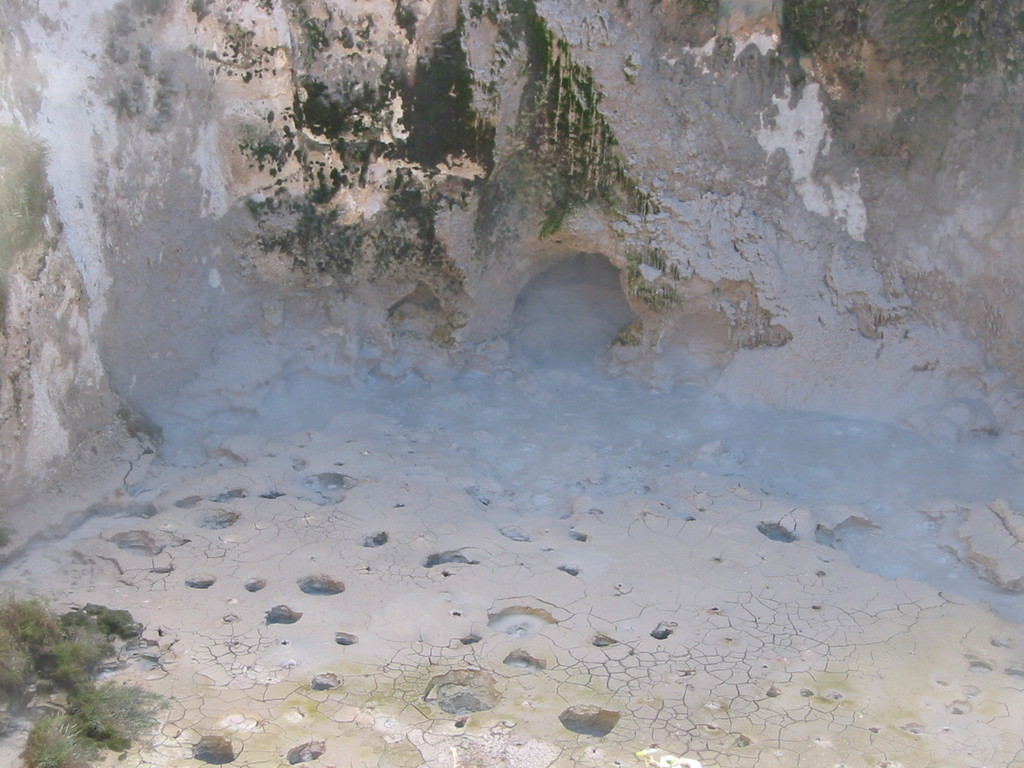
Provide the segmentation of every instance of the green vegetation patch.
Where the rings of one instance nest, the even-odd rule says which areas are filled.
[[[112,636],[125,641],[136,639],[142,635],[142,625],[134,620],[130,612],[126,610],[111,609],[105,606],[90,603],[83,608],[74,610],[64,614],[60,617],[61,625],[65,632],[78,631],[94,632],[107,637]]]
[[[417,23],[417,16],[415,12],[407,3],[402,0],[396,0],[396,5],[394,15],[396,23],[404,30],[407,38],[410,42],[415,38]]]
[[[141,633],[141,627],[128,612],[91,604],[58,617],[41,600],[8,600],[0,602],[0,690],[16,705],[21,694],[33,683],[42,682],[62,690],[71,692],[89,687],[95,674],[115,653],[115,640],[136,639]]]
[[[69,715],[86,738],[112,751],[124,751],[137,739],[157,726],[156,716],[164,706],[164,700],[158,695],[135,686],[123,685],[114,681],[108,681],[98,686],[89,686],[76,691],[69,701]]]
[[[782,43],[792,52],[798,54],[810,54],[837,41],[859,35],[865,14],[864,4],[855,0],[782,0]]]
[[[1024,63],[1024,28],[1020,27],[1020,0],[784,0],[782,6],[783,55],[794,86],[801,85],[812,71],[823,85],[830,125],[838,142],[865,162],[881,164],[888,173],[919,157],[929,157],[946,142],[954,124],[953,116],[964,98],[973,101],[981,111],[987,99],[1010,98],[1011,88],[1019,81]],[[880,104],[896,107],[894,120],[878,119]]]
[[[619,331],[615,338],[614,343],[620,346],[627,347],[633,347],[640,346],[643,340],[644,327],[642,320],[635,318],[623,326]]]
[[[479,117],[473,107],[473,78],[462,42],[465,22],[461,14],[456,27],[442,35],[433,48],[430,57],[418,60],[415,76],[403,94],[408,109],[404,119],[409,135],[406,145],[406,157],[426,168],[432,168],[447,158],[465,156],[481,165],[489,175],[493,167],[494,127]]]
[[[265,250],[289,254],[294,268],[312,272],[325,272],[341,277],[354,276],[358,271],[373,279],[400,266],[406,275],[417,272],[440,278],[453,288],[461,283],[464,277],[452,261],[437,236],[434,220],[438,206],[460,203],[410,171],[399,169],[390,178],[387,205],[372,218],[345,224],[337,207],[316,203],[311,190],[301,199],[282,194],[262,201],[249,200],[249,209],[260,225],[259,245]]]
[[[983,72],[1001,69],[1010,74],[1019,74],[1024,50],[1024,34],[1014,21],[1019,11],[1019,4],[1014,0],[903,0],[898,3],[886,3],[875,13],[883,19],[882,38],[890,55],[926,72],[932,87],[948,87]]]
[[[44,232],[44,217],[50,198],[45,169],[46,155],[42,145],[14,126],[0,126],[0,269],[5,273],[14,255],[36,244]]]
[[[432,120],[455,120],[472,95],[467,81],[455,102],[446,101],[453,86],[448,82],[436,94],[442,103],[425,108],[432,77],[417,78],[418,90],[408,91],[405,118],[412,127],[407,144],[391,137],[396,95],[401,88],[392,69],[385,67],[373,80],[341,79],[329,84],[311,75],[302,76],[285,120],[294,122],[295,131],[287,123],[278,139],[264,125],[242,126],[238,146],[254,165],[278,177],[291,157],[301,167],[303,190],[299,195],[287,193],[279,177],[275,194],[247,203],[260,229],[257,239],[263,250],[287,253],[296,269],[351,276],[368,266],[371,278],[399,265],[435,272],[445,280],[461,278],[438,239],[434,222],[438,205],[465,205],[464,187],[473,182],[460,179],[447,179],[443,191],[435,181],[437,170],[426,163],[443,160],[448,154],[467,151],[472,158],[489,164],[492,139],[483,140],[486,148],[466,150],[457,130],[446,124],[433,126]],[[396,167],[387,169],[387,197],[384,209],[369,219],[355,222],[343,216],[335,197],[342,189],[366,186],[369,167],[378,158],[412,159],[413,155],[423,171]],[[445,57],[436,50],[428,60],[434,67]],[[466,57],[449,42],[446,55]]]
[[[23,757],[28,768],[86,768],[102,748],[123,751],[137,738],[156,725],[156,716],[165,705],[162,697],[137,687],[110,681],[98,686],[94,682],[95,674],[116,655],[115,641],[137,638],[141,633],[141,627],[128,612],[91,604],[82,609],[59,616],[41,601],[7,599],[0,603],[0,697],[17,713],[35,695],[61,691],[67,694],[67,714],[58,716],[48,716],[37,722],[30,731]]]
[[[669,285],[654,285],[645,278],[640,266],[646,264],[662,271],[668,270],[674,280],[678,281],[681,277],[677,267],[668,265],[664,252],[656,248],[646,248],[627,253],[627,290],[630,295],[638,298],[653,309],[666,309],[682,305],[683,299],[675,289]]]
[[[81,730],[70,717],[62,716],[49,716],[39,721],[30,730],[22,756],[27,768],[90,768],[92,761],[98,757],[99,752],[95,745],[81,734]]]
[[[627,171],[613,131],[599,108],[602,97],[588,68],[575,61],[568,44],[553,34],[531,0],[483,0],[476,2],[427,48],[408,79],[397,60],[366,76],[329,80],[313,73],[299,74],[291,109],[281,117],[286,125],[278,135],[262,125],[242,127],[238,147],[254,166],[276,177],[273,193],[247,202],[258,226],[257,242],[264,250],[287,254],[296,269],[345,277],[373,279],[398,268],[405,277],[415,276],[442,292],[464,279],[439,238],[434,218],[443,207],[464,207],[475,190],[482,196],[475,224],[482,241],[514,231],[517,220],[540,215],[540,236],[557,233],[574,211],[597,203],[615,216],[651,212],[655,206]],[[524,66],[524,93],[515,132],[515,148],[495,172],[495,127],[476,109],[476,96],[497,96],[492,85],[476,80],[465,49],[467,26],[486,16],[498,25],[498,66]],[[368,185],[368,170],[378,158],[408,162],[381,164],[387,196],[383,209],[361,220],[341,208],[340,191]],[[444,164],[464,157],[482,167],[486,180],[466,179],[440,172]],[[281,177],[292,159],[301,167],[301,191]],[[405,138],[392,134],[397,96],[401,95]],[[293,25],[305,17],[301,0],[288,0]],[[403,17],[413,35],[412,16]]]
[[[38,676],[38,670],[42,668],[44,656],[61,638],[59,619],[39,601],[33,600],[19,601],[7,600],[0,603],[0,695],[16,704],[20,703],[22,697]]]
[[[303,76],[293,98],[293,106],[296,125],[312,134],[333,142],[344,138],[360,140],[368,140],[380,137],[384,128],[384,116],[390,117],[389,107],[394,95],[395,89],[390,72],[384,72],[375,84],[357,80],[343,80],[327,84],[310,75]]]
[[[243,126],[238,146],[261,171],[268,166],[272,175],[279,173],[289,155],[293,154],[302,167],[310,201],[316,204],[326,203],[342,188],[365,184],[367,170],[374,158],[395,152],[388,133],[394,116],[392,104],[396,90],[392,74],[385,69],[374,83],[344,78],[329,85],[310,75],[302,77],[293,97],[292,110],[284,116],[294,122],[295,130],[286,125],[281,140],[276,139],[263,127]],[[313,137],[320,146],[307,142],[297,145],[296,130]]]
[[[365,228],[357,224],[341,224],[339,211],[334,208],[322,208],[309,199],[279,196],[260,201],[250,199],[246,204],[262,230],[256,240],[265,251],[278,251],[291,256],[293,267],[308,271],[330,272],[343,275],[351,274],[355,261],[354,257],[359,251],[366,236]]]

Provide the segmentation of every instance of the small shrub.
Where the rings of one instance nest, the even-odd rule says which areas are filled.
[[[84,630],[95,630],[104,636],[112,635],[122,640],[131,640],[139,637],[142,632],[142,625],[135,621],[130,612],[126,610],[111,609],[105,606],[90,603],[83,608],[60,615],[61,626],[66,634],[75,635]]]
[[[141,635],[141,626],[134,620],[129,612],[92,604],[59,617],[39,600],[7,600],[0,601],[0,690],[11,702],[17,702],[36,678],[47,679],[59,688],[72,692],[92,685],[92,679],[104,661],[114,655],[115,649],[110,637],[128,640]]]
[[[0,626],[0,691],[6,699],[19,699],[22,693],[32,682],[34,669],[31,655],[25,647],[6,626]]]
[[[68,692],[68,715],[42,719],[32,729],[23,755],[27,768],[86,768],[102,747],[117,751],[126,750],[135,739],[156,725],[156,715],[165,705],[164,698],[140,688],[108,682],[97,687],[93,679],[103,662],[115,654],[112,638],[131,639],[141,635],[141,627],[128,612],[91,604],[59,617],[38,600],[7,600],[0,602],[0,693],[16,709],[25,703],[36,682],[46,682]]]
[[[35,724],[29,733],[25,749],[22,755],[27,768],[89,768],[90,761],[97,753],[87,740],[83,738],[73,723],[67,717],[47,717]]]
[[[6,700],[17,706],[21,704],[28,688],[35,680],[39,661],[60,636],[59,625],[57,617],[38,600],[17,601],[8,599],[0,601],[0,691]]]
[[[45,171],[45,151],[42,145],[15,126],[0,126],[0,267],[6,269],[8,260],[12,255],[33,245],[43,233],[43,219],[50,197]]]
[[[112,750],[122,751],[128,748],[133,741],[156,726],[157,722],[155,715],[166,706],[164,699],[158,695],[135,686],[120,685],[111,680],[99,686],[88,686],[76,692],[69,701],[69,711],[75,723],[88,738]]]
[[[97,633],[74,639],[63,640],[55,644],[42,660],[41,671],[60,688],[73,692],[89,687],[101,663],[112,655],[114,649],[106,639]]]
[[[59,618],[39,600],[33,599],[17,601],[12,599],[8,599],[0,602],[0,627],[4,627],[11,635],[17,643],[31,652],[34,658],[45,649],[57,642],[61,636]]]

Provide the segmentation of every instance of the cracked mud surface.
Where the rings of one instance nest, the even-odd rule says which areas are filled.
[[[186,469],[154,463],[132,491],[156,511],[146,515],[91,515],[67,534],[12,561],[2,573],[5,585],[30,586],[62,603],[100,602],[134,612],[152,645],[122,674],[168,696],[172,705],[153,742],[130,757],[139,766],[329,766],[531,768],[640,766],[636,751],[651,745],[720,768],[1012,765],[1024,759],[1019,729],[1024,706],[1024,627],[913,579],[890,580],[856,569],[844,553],[792,532],[808,524],[790,501],[729,478],[694,469],[663,468],[653,489],[624,464],[621,477],[555,498],[541,481],[532,494],[512,494],[446,449],[446,439],[381,417],[348,434],[305,433],[283,437],[238,437],[225,442],[225,465]],[[54,572],[63,574],[60,588],[47,593]]]

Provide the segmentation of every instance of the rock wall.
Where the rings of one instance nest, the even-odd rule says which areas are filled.
[[[127,439],[118,398],[111,392],[99,354],[89,310],[90,300],[81,274],[72,257],[70,239],[63,227],[46,174],[48,149],[14,123],[37,94],[30,88],[3,93],[11,124],[0,126],[0,367],[0,479],[3,502],[15,499],[25,492],[30,482],[52,469],[67,469],[66,461],[73,453],[102,462],[121,449]],[[6,36],[2,41],[2,69],[8,72],[22,42]]]
[[[183,416],[173,403],[206,394],[246,408],[246,391],[299,369],[335,376],[364,369],[385,376],[444,376],[461,364],[485,365],[504,356],[518,296],[538,276],[585,253],[607,258],[635,317],[614,336],[611,369],[664,387],[694,380],[751,401],[900,420],[941,436],[998,433],[1007,451],[1020,451],[1021,303],[1020,87],[1017,76],[1023,22],[1006,2],[955,3],[710,0],[595,2],[534,0],[105,0],[73,5],[42,0],[5,4],[3,116],[46,146],[49,233],[7,266],[3,416],[12,472],[30,474],[70,451],[124,405],[154,432]]]

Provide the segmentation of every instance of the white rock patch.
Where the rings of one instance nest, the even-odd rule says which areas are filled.
[[[757,140],[769,155],[780,149],[784,151],[790,162],[793,182],[808,210],[843,224],[848,234],[858,241],[863,241],[867,223],[867,212],[860,194],[860,179],[858,171],[854,171],[852,182],[845,183],[826,175],[820,181],[814,178],[815,163],[819,157],[828,156],[831,144],[831,138],[820,99],[820,86],[814,83],[807,86],[801,99],[792,106],[789,92],[781,98],[773,99],[774,106],[778,111],[773,120],[774,125],[764,125],[756,134]]]

